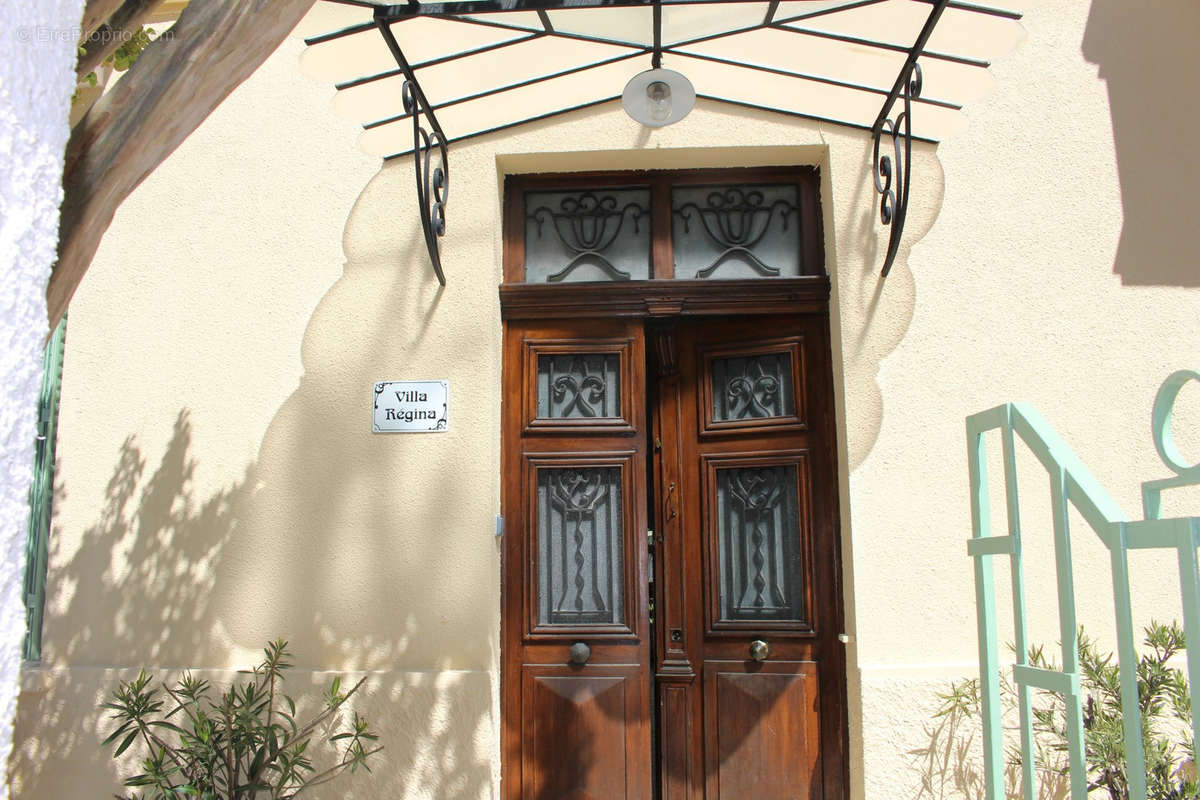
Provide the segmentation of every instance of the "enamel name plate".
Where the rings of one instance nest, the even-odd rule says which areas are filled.
[[[389,432],[440,432],[448,429],[448,381],[443,380],[427,381],[392,381],[378,382],[374,384],[373,431],[378,433]]]

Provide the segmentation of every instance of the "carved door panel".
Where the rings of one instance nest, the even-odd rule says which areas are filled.
[[[644,350],[641,321],[595,320],[569,323],[510,324],[506,330],[504,493],[509,533],[504,537],[503,650],[504,797],[514,800],[639,800],[652,797],[651,683],[647,572]]]
[[[844,656],[837,636],[841,629],[833,419],[826,318],[814,315],[668,324],[652,331],[653,406],[657,503],[652,514],[657,546],[656,669],[661,756],[660,783],[663,800],[793,800],[836,800],[845,796],[845,719]]]

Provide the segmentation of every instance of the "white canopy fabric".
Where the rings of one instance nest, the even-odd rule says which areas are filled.
[[[319,0],[301,32],[309,44],[301,61],[305,74],[337,84],[336,111],[364,125],[359,144],[366,152],[387,158],[412,152],[414,128],[401,99],[405,77],[374,19],[380,12],[432,108],[448,142],[618,98],[628,79],[651,66],[656,30],[653,2],[634,0],[458,0],[390,6],[370,0]],[[662,0],[659,38],[662,66],[686,74],[700,97],[872,129],[935,6],[931,0]],[[924,87],[913,103],[912,137],[938,142],[963,127],[962,106],[990,91],[989,63],[1015,46],[1022,39],[1021,11],[1034,0],[996,0],[988,5],[950,1],[918,56]]]

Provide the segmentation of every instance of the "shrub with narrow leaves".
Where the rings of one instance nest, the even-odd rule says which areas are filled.
[[[1153,800],[1200,800],[1200,792],[1191,733],[1192,711],[1186,676],[1170,662],[1187,647],[1180,625],[1151,622],[1145,631],[1143,654],[1135,665],[1147,777],[1147,796]],[[1081,626],[1078,639],[1088,797],[1128,800],[1129,792],[1125,760],[1125,736],[1119,666],[1111,653],[1104,654]],[[1032,709],[1035,770],[1041,782],[1039,797],[1065,797],[1069,772],[1067,760],[1068,740],[1065,700],[1056,693],[1038,691]],[[936,715],[942,722],[933,732],[973,737],[973,728],[964,727],[964,721],[981,716],[980,686],[977,678],[954,683],[948,693],[941,695],[942,705]],[[953,781],[962,791],[968,784],[974,792],[981,788],[982,776],[965,769],[963,759],[937,761],[927,758],[924,763],[937,765],[942,772],[953,772]],[[1020,748],[1011,742],[1008,749],[1007,796],[1020,796],[1016,783],[1021,757]],[[1030,649],[1027,661],[1033,667],[1057,671],[1060,667],[1038,647]],[[1017,690],[1011,681],[1001,677],[1001,697],[1010,715],[1017,705]],[[932,776],[926,775],[924,796],[934,797]],[[938,754],[932,750],[919,752],[924,756]]]
[[[121,683],[102,708],[109,710],[115,729],[102,741],[102,746],[116,745],[112,756],[116,759],[137,743],[146,749],[140,772],[124,780],[125,786],[145,793],[129,795],[125,800],[177,800],[184,797],[211,800],[287,800],[359,768],[369,771],[368,759],[381,750],[366,720],[355,711],[347,721],[340,711],[363,684],[364,678],[343,693],[340,678],[334,678],[324,699],[323,710],[305,722],[298,720],[294,699],[280,691],[284,671],[291,667],[286,641],[277,640],[266,645],[263,662],[245,673],[250,679],[229,687],[214,698],[210,683],[186,673],[171,687],[164,682],[155,687],[143,669],[135,680]],[[315,739],[330,742],[338,756],[333,764],[319,768],[313,763],[310,747]]]

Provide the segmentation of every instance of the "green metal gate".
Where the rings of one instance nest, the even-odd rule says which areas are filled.
[[[1173,440],[1171,419],[1176,397],[1189,380],[1200,381],[1200,372],[1183,369],[1169,376],[1158,392],[1153,409],[1152,430],[1158,453],[1175,477],[1143,483],[1144,520],[1131,521],[1040,414],[1029,404],[1008,403],[966,418],[973,535],[967,550],[974,560],[984,732],[984,762],[987,800],[1001,800],[1004,792],[1000,692],[1000,669],[993,559],[1005,555],[1011,562],[1016,664],[1012,675],[1018,698],[1023,798],[1033,800],[1035,794],[1032,689],[1039,689],[1062,694],[1066,704],[1071,799],[1080,800],[1088,797],[1073,566],[1069,530],[1069,507],[1073,505],[1109,551],[1114,597],[1127,771],[1130,800],[1146,800],[1146,773],[1138,695],[1130,591],[1128,551],[1138,549],[1173,549],[1177,551],[1187,644],[1200,647],[1200,577],[1197,570],[1197,549],[1200,545],[1200,517],[1162,519],[1160,497],[1164,489],[1200,484],[1200,464],[1185,464]],[[1057,584],[1059,625],[1062,637],[1062,670],[1046,669],[1030,665],[1026,625],[1024,572],[1015,449],[1018,436],[1041,463],[1050,477]],[[995,429],[1000,431],[1008,521],[1008,535],[992,535],[984,434]],[[1193,709],[1200,684],[1200,658],[1188,650],[1188,672]],[[1200,737],[1200,714],[1192,714],[1193,746]]]

